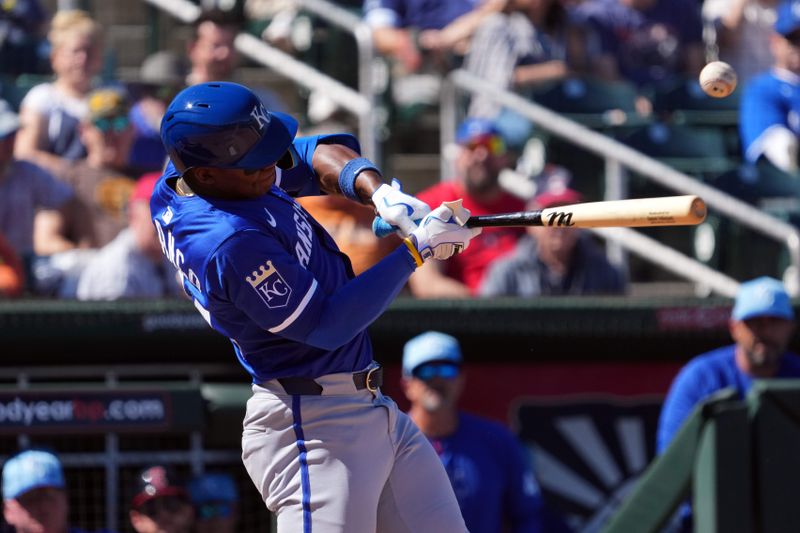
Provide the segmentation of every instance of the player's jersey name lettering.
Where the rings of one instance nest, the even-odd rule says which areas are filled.
[[[175,238],[171,231],[165,231],[158,219],[154,219],[154,223],[162,249],[163,254],[167,257],[171,264],[186,275],[191,284],[200,289],[200,282],[198,277],[190,268],[184,268],[185,257],[183,253],[175,244]]]
[[[293,204],[295,212],[293,217],[296,227],[298,241],[295,246],[295,252],[300,263],[306,269],[308,266],[311,255],[313,239],[313,231],[305,212],[297,203]]]

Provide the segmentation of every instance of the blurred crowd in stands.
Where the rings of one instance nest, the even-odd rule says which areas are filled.
[[[373,33],[374,46],[391,67],[387,96],[393,119],[416,117],[437,109],[443,77],[457,67],[547,106],[753,204],[772,196],[796,198],[800,107],[800,3],[769,0],[367,0],[334,2],[361,16]],[[49,14],[37,0],[20,0],[0,5],[0,294],[7,298],[26,296],[103,300],[181,297],[172,268],[161,259],[158,237],[148,221],[148,194],[166,160],[158,129],[166,105],[181,88],[199,82],[217,80],[242,81],[234,38],[247,30],[286,52],[298,54],[308,44],[294,0],[203,1],[183,54],[162,50],[145,58],[136,79],[119,79],[104,65],[110,52],[104,29],[88,12],[68,9]],[[455,174],[414,192],[431,205],[460,197],[472,214],[488,214],[601,199],[603,165],[578,148],[563,148],[516,112],[478,94],[465,103],[456,142]],[[439,265],[426,265],[409,281],[408,294],[419,298],[626,293],[631,276],[624,265],[611,265],[593,236],[578,230],[486,229],[467,251]],[[370,233],[371,211],[346,200],[325,197],[303,199],[303,206],[323,223],[354,262],[356,273],[367,268],[398,244],[393,238],[378,240]],[[712,58],[730,62],[738,71],[740,88],[728,99],[714,101],[702,93],[696,80],[699,70]],[[311,91],[303,121],[309,134],[336,119],[336,104],[319,91]],[[293,112],[272,87],[256,87],[268,109]],[[356,71],[356,56],[336,59]],[[795,207],[781,215],[793,221]]]
[[[232,476],[222,472],[210,472],[184,479],[171,466],[156,464],[143,469],[137,474],[130,487],[124,489],[131,529],[137,533],[236,533],[239,514],[239,492]],[[70,492],[60,459],[49,450],[32,448],[21,452],[7,459],[2,467],[3,516],[2,531],[22,533],[87,533],[84,529],[70,526]],[[112,533],[105,529],[97,533]]]

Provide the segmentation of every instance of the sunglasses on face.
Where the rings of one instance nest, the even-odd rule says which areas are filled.
[[[162,511],[169,513],[175,513],[182,509],[186,504],[186,500],[173,496],[164,496],[151,499],[142,504],[139,508],[139,512],[149,517],[155,517]]]
[[[470,141],[467,146],[470,150],[474,150],[479,147],[483,147],[487,149],[492,156],[499,156],[506,153],[506,148],[504,140],[498,135],[484,135]]]
[[[453,379],[458,375],[460,370],[457,365],[449,364],[429,364],[425,365],[421,365],[412,372],[412,375],[417,378],[424,381],[428,381],[438,377],[444,379]]]
[[[93,122],[94,126],[98,128],[101,132],[105,133],[112,131],[119,133],[128,128],[130,121],[128,117],[123,115],[121,116],[110,118],[102,118],[98,119]]]
[[[219,502],[217,503],[209,503],[200,505],[196,507],[196,515],[199,520],[208,520],[216,518],[227,518],[231,516],[232,512],[232,505],[229,503]]]

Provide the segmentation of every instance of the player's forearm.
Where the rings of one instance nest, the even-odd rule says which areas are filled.
[[[329,194],[335,194],[350,196],[354,193],[362,203],[370,205],[372,195],[383,182],[381,174],[375,169],[368,168],[368,161],[353,150],[343,145],[319,145],[315,151],[313,157],[313,166],[319,180],[321,189]],[[342,188],[342,173],[345,169],[356,173],[353,184],[353,190],[351,194]],[[363,160],[364,164],[347,167],[348,163],[354,160]]]
[[[381,315],[398,294],[415,268],[415,262],[404,244],[372,267],[354,278],[327,298],[322,311],[320,321],[306,339],[307,343],[319,348],[331,350],[343,345],[362,331]]]

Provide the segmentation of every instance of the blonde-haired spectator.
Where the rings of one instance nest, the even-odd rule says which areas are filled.
[[[16,157],[33,161],[55,173],[61,171],[68,161],[84,157],[86,153],[80,138],[78,125],[87,112],[87,95],[91,89],[93,79],[100,70],[102,33],[100,25],[86,12],[81,10],[60,11],[53,17],[48,37],[52,47],[51,64],[55,77],[54,81],[41,84],[32,88],[22,101],[20,108],[20,117],[24,126],[18,134],[15,149]]]

